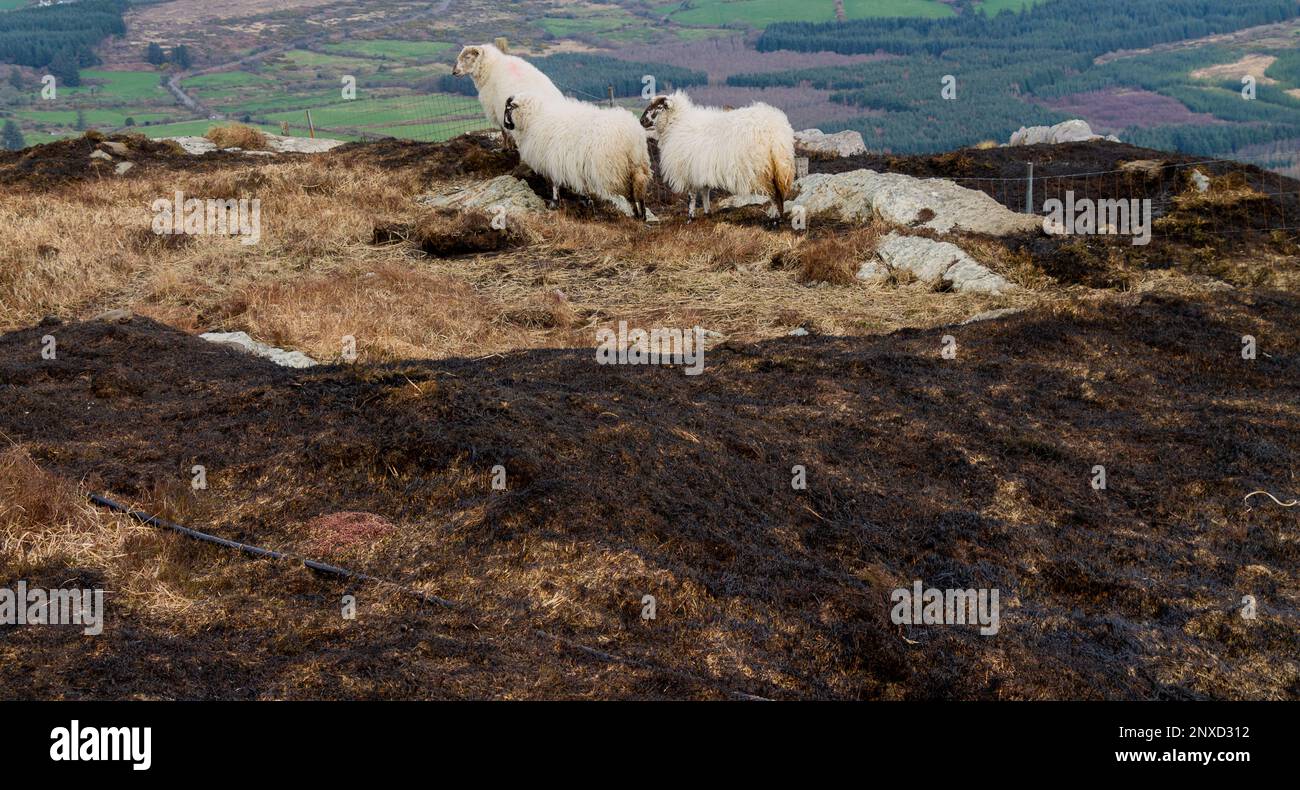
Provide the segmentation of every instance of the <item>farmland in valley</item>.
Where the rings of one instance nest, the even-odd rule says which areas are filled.
[[[1100,131],[1151,145],[1216,156],[1249,155],[1267,149],[1269,160],[1300,167],[1300,121],[1300,73],[1295,54],[1300,37],[1300,4],[1292,0],[1255,0],[1216,7],[1211,22],[1193,18],[1201,6],[1179,1],[1160,8],[1161,23],[1142,33],[1128,15],[1150,12],[1157,0],[1102,0],[1082,10],[1064,0],[855,0],[790,3],[773,0],[718,0],[589,2],[456,0],[450,3],[298,0],[287,5],[251,0],[215,6],[191,0],[173,0],[127,8],[125,36],[110,36],[97,47],[100,63],[83,66],[81,87],[63,87],[53,100],[40,97],[42,69],[19,65],[0,85],[0,110],[30,141],[47,141],[92,128],[112,130],[133,126],[151,136],[201,128],[209,115],[307,135],[309,109],[317,133],[344,139],[391,135],[434,141],[485,125],[476,106],[456,94],[473,95],[468,81],[447,76],[461,43],[506,37],[514,49],[533,58],[581,52],[600,57],[575,70],[547,70],[562,89],[587,100],[602,99],[612,84],[620,97],[635,97],[643,73],[658,75],[660,85],[691,85],[703,100],[736,106],[760,99],[785,108],[795,126],[860,130],[871,147],[897,152],[945,150],[986,140],[1003,141],[1019,127],[1081,117]],[[163,85],[173,75],[203,110],[197,113],[180,105]],[[1257,72],[1259,92],[1253,105],[1239,101],[1240,77]],[[939,80],[949,74],[958,81],[958,102],[941,101]],[[147,63],[148,44],[159,44],[164,61]],[[183,46],[188,68],[178,67],[173,52]],[[709,84],[667,74],[705,74]],[[342,90],[355,79],[355,97]]]

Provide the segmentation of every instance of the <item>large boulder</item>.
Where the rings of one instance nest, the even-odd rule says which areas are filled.
[[[344,144],[343,140],[324,138],[306,138],[266,134],[268,151],[246,151],[245,153],[254,155],[272,153],[318,153],[327,151]],[[160,139],[174,141],[188,153],[194,155],[201,155],[218,149],[215,143],[203,136],[175,136]]]
[[[896,173],[879,173],[869,169],[836,174],[812,174],[798,181],[799,194],[791,205],[802,206],[809,217],[823,211],[835,214],[845,221],[864,222],[876,217],[896,225],[925,228],[944,234],[956,230],[1000,236],[1041,230],[1041,218],[1011,211],[983,192],[965,188],[945,179],[923,179]]]
[[[951,291],[999,294],[1014,289],[1013,285],[1004,278],[976,261],[957,245],[918,236],[907,236],[894,232],[885,237],[877,247],[876,254],[881,264],[891,270],[907,270],[924,282],[940,282]],[[866,276],[861,276],[867,272],[859,271],[859,278],[866,280],[878,271],[878,266]],[[862,269],[869,270],[874,262],[868,261]]]
[[[283,153],[321,153],[343,145],[345,141],[336,139],[324,138],[308,138],[267,134],[268,148],[273,151]]]
[[[1104,137],[1093,132],[1086,121],[1079,119],[1073,119],[1050,126],[1022,127],[1010,137],[1009,145],[1055,144],[1073,142],[1081,142],[1104,139],[1114,142],[1119,142],[1118,138],[1112,135]]]
[[[814,158],[833,158],[854,156],[866,153],[867,149],[861,133],[847,130],[833,134],[827,134],[818,129],[809,129],[795,132],[794,137],[796,153]]]
[[[492,213],[497,206],[504,208],[507,214],[513,214],[544,211],[547,203],[534,192],[527,182],[509,175],[503,175],[487,181],[481,181],[442,193],[417,197],[417,203],[432,208],[446,208],[462,210],[476,208]]]

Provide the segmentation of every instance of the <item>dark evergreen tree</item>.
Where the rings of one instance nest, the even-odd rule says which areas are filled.
[[[62,50],[54,56],[48,65],[49,73],[54,75],[60,86],[67,87],[76,87],[81,85],[79,66],[79,60],[75,54],[68,50]]]
[[[185,45],[176,45],[171,52],[171,62],[180,69],[185,70],[189,69],[192,65],[192,58],[188,49]]]
[[[26,147],[24,138],[16,123],[12,120],[6,120],[0,133],[0,145],[3,149],[12,151],[21,149]]]

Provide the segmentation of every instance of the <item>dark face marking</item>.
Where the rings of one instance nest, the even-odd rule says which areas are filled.
[[[666,109],[667,105],[667,98],[661,96],[654,99],[646,108],[641,117],[640,122],[643,128],[648,129],[654,128],[655,119],[662,110]]]
[[[513,112],[519,106],[515,103],[513,95],[506,100],[503,125],[506,130],[510,131],[514,131],[516,127],[513,117]]]

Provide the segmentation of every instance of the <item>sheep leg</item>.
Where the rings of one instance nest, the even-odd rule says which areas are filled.
[[[552,199],[548,208],[557,209],[560,205],[560,190],[558,184],[554,183],[552,185]]]
[[[703,211],[706,216],[710,214],[711,206],[710,199],[711,201],[711,189],[706,187],[702,192]]]
[[[688,222],[694,219],[695,215],[697,195],[694,191],[692,191],[689,198],[688,215]]]

